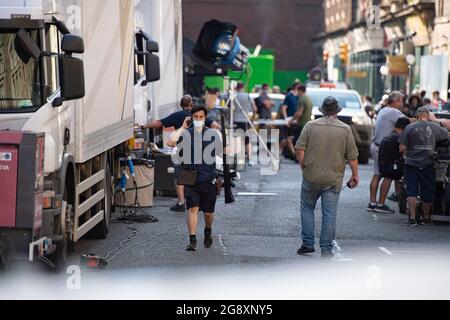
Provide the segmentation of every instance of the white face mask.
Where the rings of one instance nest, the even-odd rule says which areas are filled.
[[[205,121],[199,121],[195,120],[193,121],[195,129],[200,130],[202,130],[205,125]]]

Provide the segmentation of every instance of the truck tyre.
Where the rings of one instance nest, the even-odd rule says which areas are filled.
[[[364,148],[359,151],[359,156],[358,160],[360,164],[367,164],[369,163],[370,155],[370,149],[368,148]]]
[[[109,224],[111,216],[112,204],[112,185],[111,172],[110,167],[108,162],[106,162],[105,171],[104,187],[105,193],[105,197],[102,204],[102,210],[104,211],[104,215],[103,220],[96,225],[88,234],[88,238],[101,239],[106,239],[109,231]]]

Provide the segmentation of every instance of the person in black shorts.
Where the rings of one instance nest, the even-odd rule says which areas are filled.
[[[196,174],[195,183],[184,186],[186,204],[188,211],[188,226],[190,241],[186,251],[197,251],[197,236],[198,214],[202,210],[205,219],[204,244],[206,248],[210,248],[213,244],[212,233],[217,192],[214,182],[216,178],[216,165],[215,156],[223,154],[223,147],[218,131],[206,128],[205,124],[207,117],[207,108],[203,107],[194,107],[192,110],[192,118],[187,118],[182,126],[170,139],[168,143],[170,147],[178,147],[179,156],[182,161],[180,169],[194,171]],[[190,150],[190,155],[186,155]]]
[[[146,124],[137,125],[142,129],[150,129],[169,128],[173,127],[176,130],[180,129],[187,117],[191,116],[191,111],[194,105],[193,99],[190,95],[186,95],[181,98],[180,106],[182,110],[175,112],[164,118],[160,120],[156,120]],[[180,212],[186,212],[184,192],[184,187],[176,184],[175,181],[176,187],[175,185],[177,196],[178,202],[170,208],[171,211]],[[217,123],[207,118],[206,122],[206,126],[210,128],[220,130],[221,126]],[[177,180],[180,169],[179,167],[175,165],[175,180]]]
[[[432,225],[433,223],[430,216],[432,204],[434,200],[436,184],[436,173],[434,165],[434,155],[437,142],[447,140],[449,137],[448,129],[430,121],[430,110],[426,107],[422,107],[417,110],[417,122],[408,126],[399,140],[400,144],[400,151],[406,154],[405,167],[405,179],[408,201],[410,217],[408,224],[415,228],[418,224],[416,213],[417,200],[419,193],[422,204],[423,216],[422,225]]]
[[[379,149],[379,157],[378,161],[379,165],[380,175],[384,179],[380,189],[380,197],[379,204],[375,207],[375,212],[380,213],[395,213],[395,211],[389,208],[385,203],[392,181],[398,181],[403,177],[404,165],[403,156],[399,149],[399,138],[403,133],[405,128],[411,123],[409,119],[405,117],[397,119],[394,130],[391,134],[382,140]],[[399,190],[397,190],[397,194],[399,194]]]

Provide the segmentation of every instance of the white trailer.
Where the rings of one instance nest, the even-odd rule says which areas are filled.
[[[6,261],[17,258],[35,259],[47,256],[54,264],[63,265],[68,248],[89,232],[93,237],[106,238],[113,199],[115,173],[119,170],[118,154],[134,134],[135,60],[134,0],[0,0],[0,169],[0,190],[10,190],[0,194],[0,258]],[[145,59],[144,64],[145,75],[150,79],[158,77],[151,73],[159,59]],[[162,21],[162,12],[154,14],[158,21]],[[17,186],[17,192],[12,191],[12,185]]]

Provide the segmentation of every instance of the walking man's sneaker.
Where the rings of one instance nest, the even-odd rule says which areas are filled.
[[[417,227],[418,225],[417,220],[415,219],[409,219],[409,222],[408,220],[407,225],[413,227]]]
[[[191,241],[189,245],[187,247],[186,251],[188,251],[195,252],[197,249],[197,242]]]
[[[206,248],[211,248],[213,243],[213,240],[211,230],[205,229],[205,233],[204,244]]]
[[[314,253],[315,251],[315,249],[311,247],[309,247],[302,245],[302,247],[296,252],[300,255],[303,255],[311,253]]]
[[[379,213],[394,214],[395,212],[396,211],[390,208],[390,207],[386,205],[382,205],[378,204],[375,208],[375,212]]]
[[[422,225],[427,226],[433,226],[434,224],[434,222],[430,219],[432,218],[427,218],[429,219],[423,219],[421,223]]]
[[[175,212],[186,212],[186,208],[185,204],[177,204],[169,209],[172,211]]]
[[[375,212],[376,205],[370,204],[369,202],[367,209],[368,212]]]

